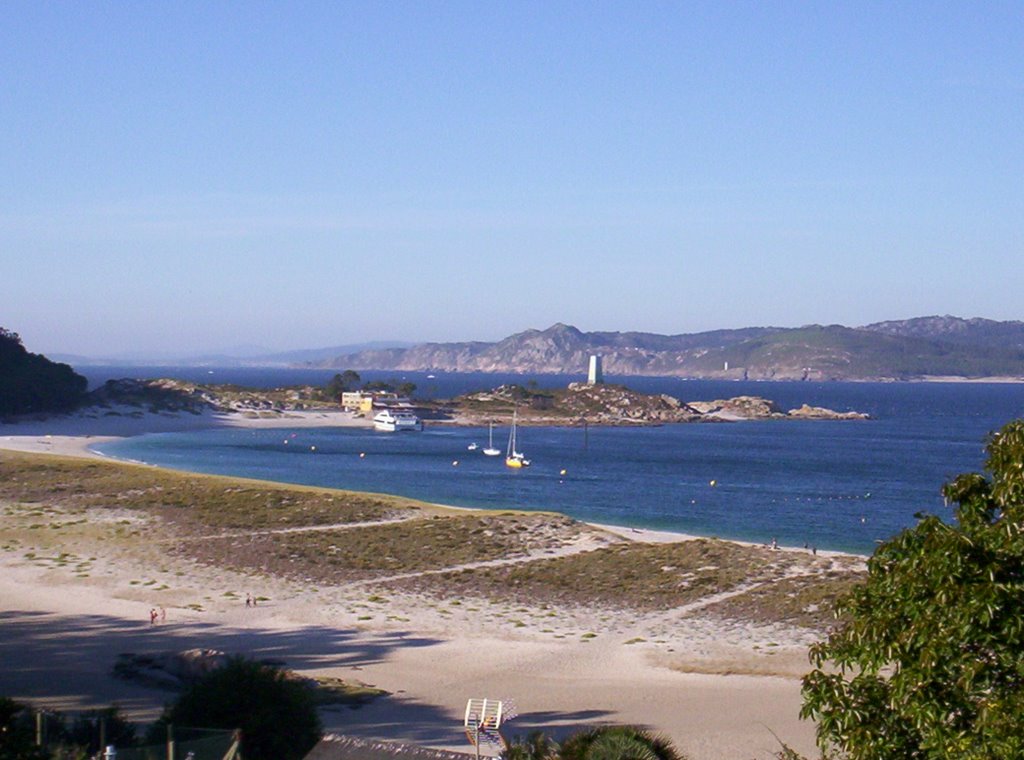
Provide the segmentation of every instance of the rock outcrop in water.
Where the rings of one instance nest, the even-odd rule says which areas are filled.
[[[793,419],[834,420],[859,420],[870,419],[869,414],[852,411],[848,412],[837,412],[833,410],[821,407],[815,407],[805,404],[796,409],[789,410],[786,416]]]
[[[560,400],[560,406],[567,414],[600,424],[607,423],[641,422],[654,424],[698,421],[700,413],[670,395],[665,394],[651,395],[639,393],[618,385],[590,385],[583,383],[571,383]]]
[[[716,416],[722,419],[747,420],[756,419],[797,419],[820,420],[863,420],[871,418],[868,414],[854,411],[840,412],[821,407],[815,407],[805,404],[798,408],[784,411],[773,401],[758,396],[741,396],[722,400],[689,402],[688,406],[705,416]]]
[[[705,416],[716,416],[723,419],[759,419],[782,418],[787,416],[775,402],[761,397],[753,396],[740,396],[732,398],[709,401],[697,401],[689,402],[689,406]]]

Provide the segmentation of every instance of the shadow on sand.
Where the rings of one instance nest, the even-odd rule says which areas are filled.
[[[439,641],[402,632],[369,635],[317,625],[285,630],[257,628],[237,629],[199,622],[152,624],[103,615],[70,616],[26,611],[2,611],[0,617],[0,694],[67,711],[104,707],[115,701],[136,720],[154,719],[165,702],[172,698],[169,692],[116,679],[111,671],[120,653],[152,654],[197,648],[214,649],[274,662],[298,671],[326,668],[358,668],[383,661],[396,648],[433,646]],[[354,711],[345,709],[343,714],[352,715]]]
[[[9,696],[43,707],[69,712],[105,707],[116,702],[130,719],[141,723],[155,720],[164,704],[174,698],[171,692],[118,679],[110,672],[120,653],[151,654],[195,648],[213,649],[275,662],[297,671],[332,668],[348,668],[357,679],[360,668],[384,661],[397,648],[432,646],[443,642],[403,632],[373,634],[313,625],[289,630],[262,628],[235,629],[199,622],[152,624],[104,615],[69,616],[51,613],[0,611],[0,696]],[[467,751],[469,747],[462,729],[462,714],[452,707],[423,702],[398,692],[359,707],[331,706],[322,711],[326,731],[364,738],[381,738]],[[519,715],[502,730],[508,739],[539,729],[559,739],[588,723],[598,722],[610,713],[599,710],[567,712],[535,712]]]

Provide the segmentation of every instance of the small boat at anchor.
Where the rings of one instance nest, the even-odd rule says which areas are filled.
[[[517,410],[514,410],[512,425],[510,431],[505,463],[508,467],[517,469],[530,466],[530,460],[526,459],[524,454],[516,450],[517,440]]]
[[[489,425],[489,431],[488,446],[481,451],[486,456],[498,456],[502,453],[500,449],[494,447],[493,438],[493,421]]]

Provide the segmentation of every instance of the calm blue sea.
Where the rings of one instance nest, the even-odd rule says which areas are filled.
[[[623,382],[639,391],[668,393],[686,401],[752,394],[772,398],[788,409],[803,403],[869,412],[875,419],[865,422],[815,422],[785,421],[676,425],[653,428],[521,428],[520,447],[533,461],[532,468],[511,472],[501,460],[466,450],[469,443],[486,443],[487,429],[432,426],[422,433],[390,434],[358,429],[276,430],[222,430],[145,436],[96,447],[106,455],[185,470],[397,494],[439,503],[474,507],[555,510],[589,521],[672,530],[719,537],[869,553],[878,542],[913,524],[915,512],[926,511],[949,517],[939,491],[942,483],[961,472],[981,469],[985,436],[1010,420],[1024,416],[1024,385],[974,384],[760,383],[689,381],[667,378],[626,378]],[[174,376],[266,387],[327,381],[335,372],[323,370],[192,369],[162,367],[157,372],[108,368],[80,370],[94,382],[117,376]],[[389,373],[362,373],[365,379],[392,379],[415,382],[423,396],[446,397],[507,382],[535,381],[539,387],[558,387],[580,377],[459,374]],[[503,448],[507,428],[496,429],[496,439]]]

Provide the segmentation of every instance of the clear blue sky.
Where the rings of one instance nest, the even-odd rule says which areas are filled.
[[[4,5],[0,50],[0,325],[19,332],[31,351],[101,354],[148,349],[192,352],[254,343],[273,349],[326,346],[375,339],[488,340],[562,320],[586,330],[638,330],[673,333],[752,325],[859,324],[935,313],[1024,319],[1024,2],[589,2],[52,3],[16,0]]]

